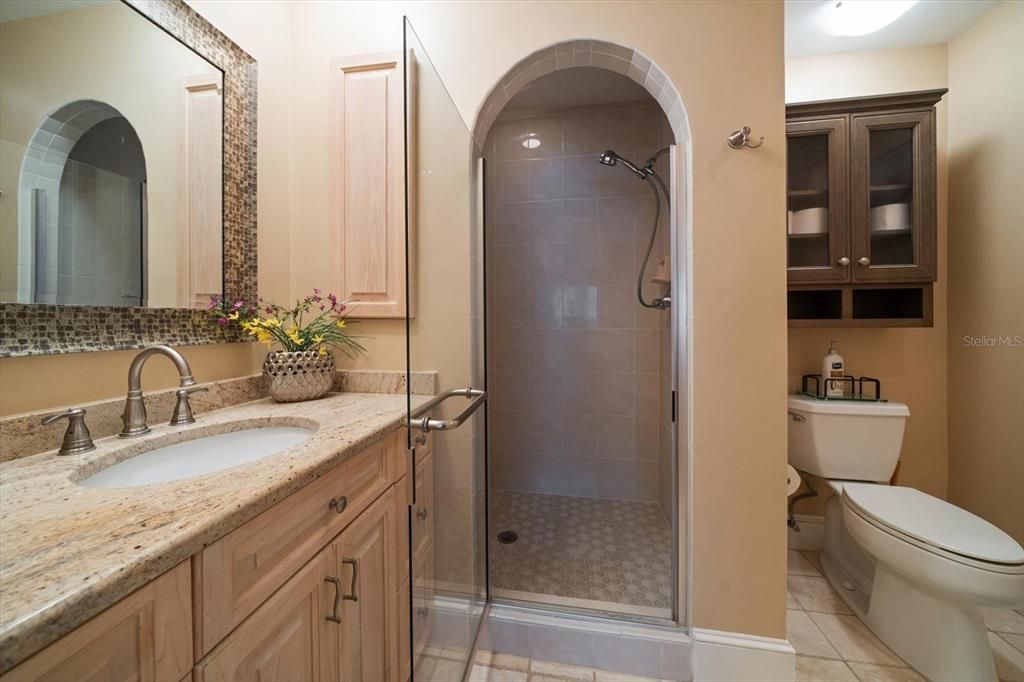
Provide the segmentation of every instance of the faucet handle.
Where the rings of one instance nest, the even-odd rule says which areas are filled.
[[[76,407],[57,413],[49,415],[41,421],[41,425],[48,425],[66,417],[69,423],[64,434],[62,444],[57,455],[68,455],[81,454],[95,449],[95,445],[85,422],[86,409]]]
[[[195,419],[191,407],[189,399],[190,394],[198,392],[207,392],[209,388],[194,385],[180,388],[176,391],[177,401],[172,417],[169,423],[173,426],[190,424],[195,423]]]

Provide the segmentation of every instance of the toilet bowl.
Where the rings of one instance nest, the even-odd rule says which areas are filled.
[[[1024,549],[1006,533],[964,509],[911,488],[887,485],[898,460],[904,422],[910,411],[898,403],[844,405],[838,401],[826,406],[811,398],[791,397],[789,403],[790,425],[790,463],[798,470],[824,478],[835,493],[826,507],[826,528],[822,567],[826,577],[850,607],[881,640],[918,671],[933,681],[948,680],[996,681],[996,671],[980,607],[1017,608],[1024,606]],[[858,480],[848,480],[849,472],[856,472]],[[839,446],[831,445],[840,434]]]
[[[857,608],[864,622],[894,651],[931,680],[997,680],[988,636],[979,607],[1016,608],[1024,607],[1024,551],[1011,537],[971,513],[913,489],[872,484],[855,483],[842,486],[842,523],[852,539],[875,561],[867,609]]]

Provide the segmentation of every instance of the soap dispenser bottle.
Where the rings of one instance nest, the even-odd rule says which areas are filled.
[[[824,385],[824,396],[827,398],[840,398],[844,396],[844,382],[841,380],[844,375],[844,359],[838,352],[836,348],[836,341],[830,339],[830,344],[828,352],[823,360],[822,377]]]

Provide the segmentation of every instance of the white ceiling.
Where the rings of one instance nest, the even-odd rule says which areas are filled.
[[[946,43],[968,27],[983,14],[998,4],[998,0],[920,0],[896,21],[871,34],[852,37],[831,35],[821,27],[819,16],[825,6],[834,5],[837,0],[785,0],[785,57],[802,57],[822,54],[896,48]]]
[[[0,23],[12,20],[39,16],[88,7],[114,1],[116,0],[0,0]]]
[[[584,105],[638,101],[652,98],[646,89],[627,77],[608,70],[592,67],[574,67],[545,75],[529,84],[512,98],[505,107],[504,111],[535,109],[558,109]]]

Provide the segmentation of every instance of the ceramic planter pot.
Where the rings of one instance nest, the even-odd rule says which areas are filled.
[[[267,380],[270,397],[277,402],[293,402],[317,399],[327,394],[332,387],[335,368],[335,360],[333,354],[329,352],[322,356],[316,351],[275,351],[268,354],[263,366],[263,373]]]

